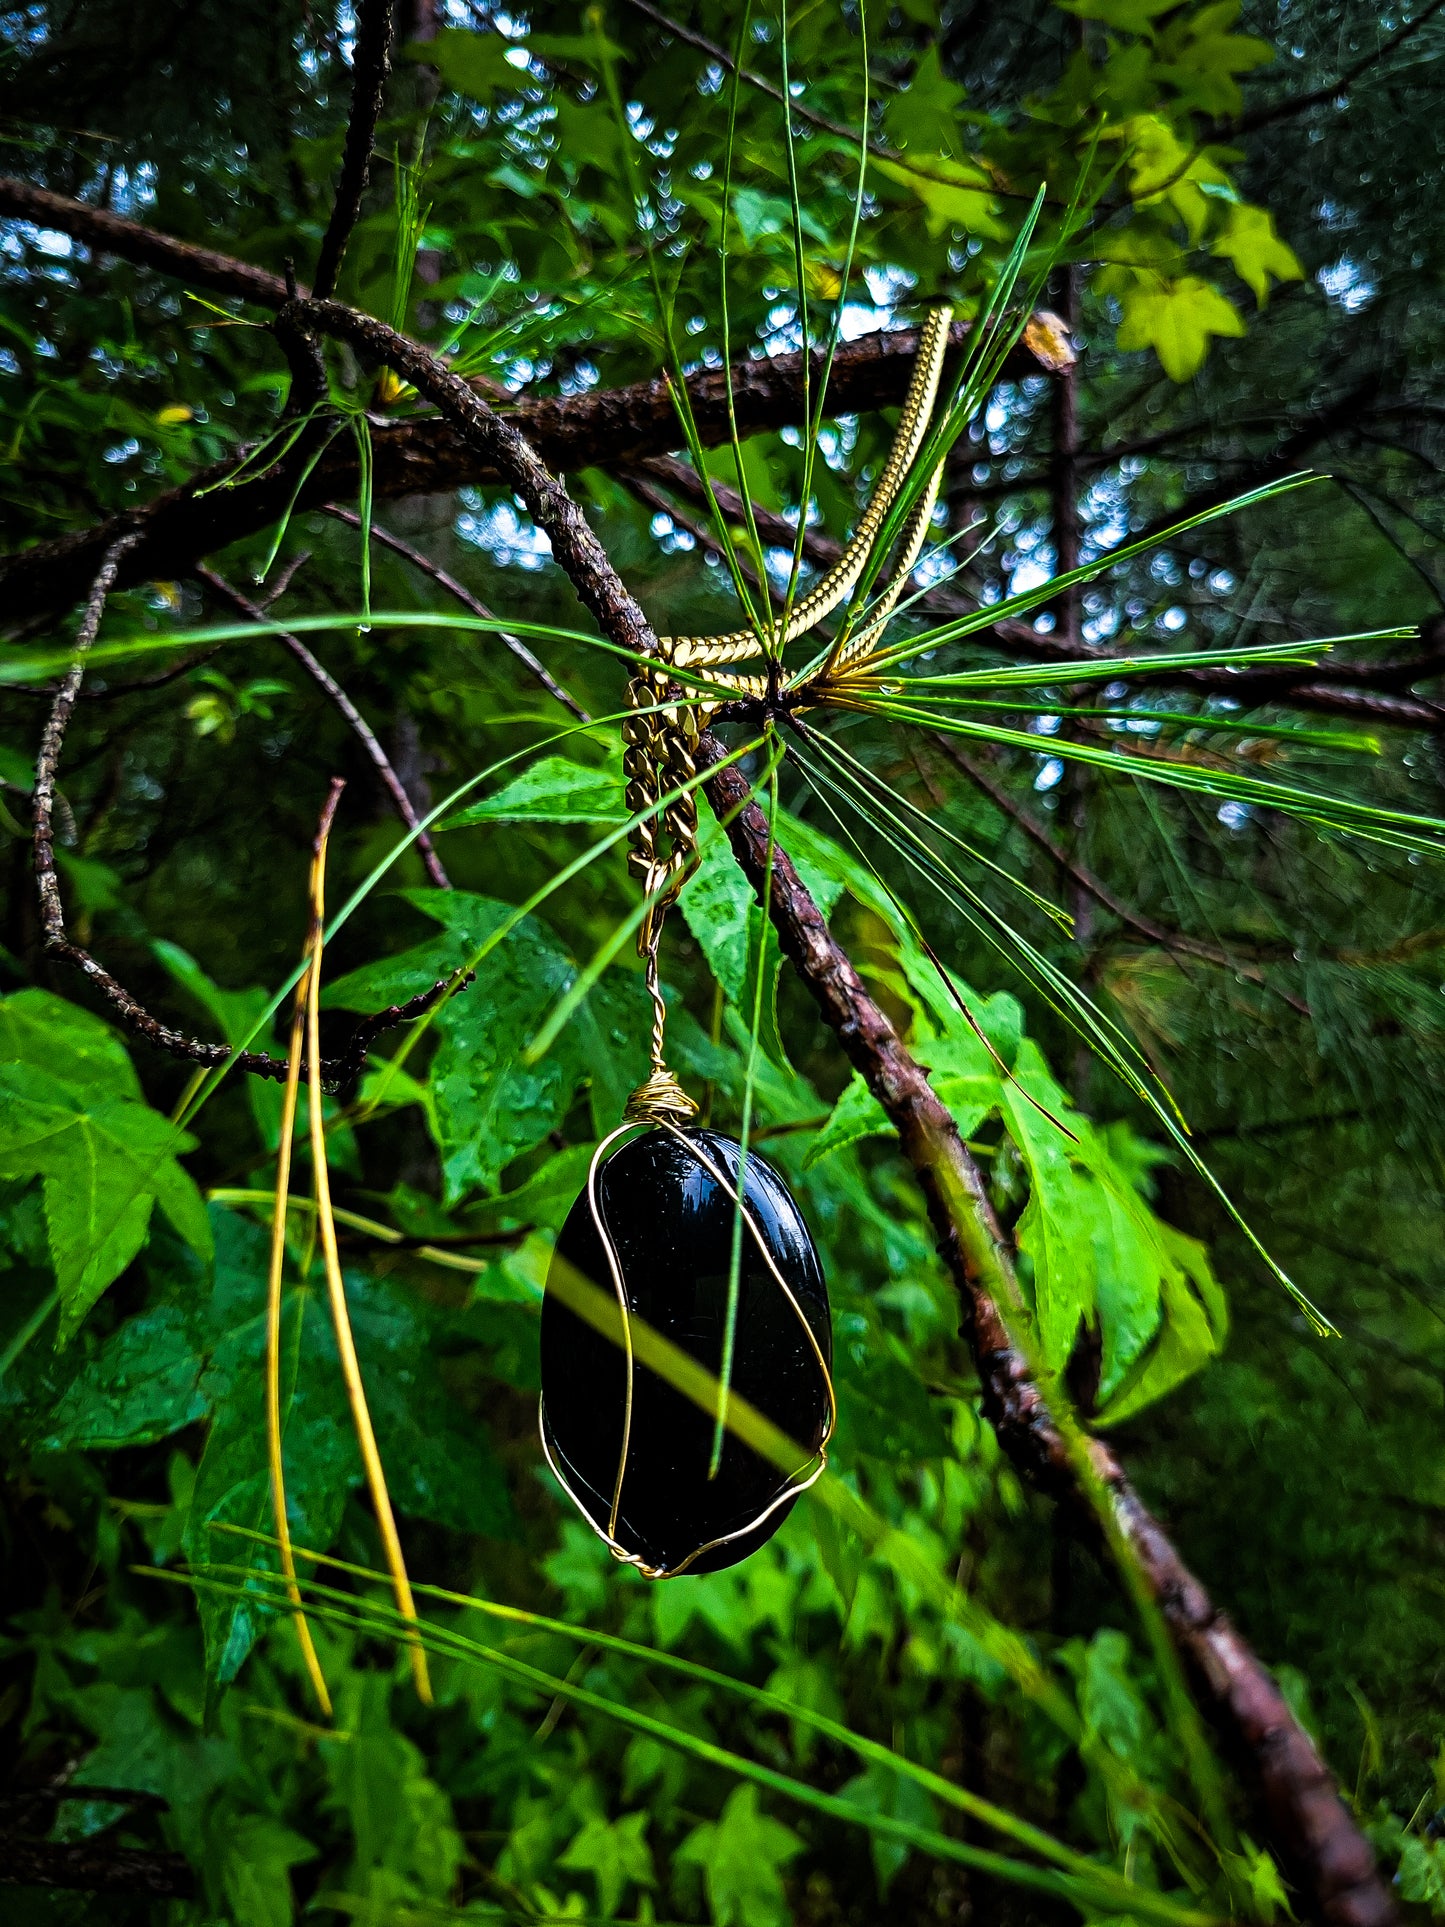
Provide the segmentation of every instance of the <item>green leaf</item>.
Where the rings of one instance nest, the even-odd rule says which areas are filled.
[[[105,1098],[142,1100],[141,1085],[123,1043],[108,1025],[70,1002],[37,989],[26,989],[0,1000],[0,1064],[29,1064],[54,1073],[74,1088]]]
[[[1272,279],[1278,281],[1303,279],[1303,270],[1297,256],[1276,234],[1272,216],[1263,208],[1241,203],[1230,207],[1227,224],[1211,246],[1211,254],[1229,260],[1242,280],[1251,288],[1259,305],[1263,306],[1269,294]]]
[[[639,1811],[612,1822],[595,1815],[576,1834],[557,1864],[567,1870],[591,1872],[596,1882],[600,1913],[607,1918],[613,1916],[629,1884],[649,1888],[656,1885],[652,1854],[646,1838],[650,1815]]]
[[[939,1818],[935,1802],[924,1788],[875,1761],[840,1789],[841,1796],[868,1814],[881,1814],[917,1826],[937,1829]],[[907,1861],[911,1850],[904,1842],[874,1834],[870,1841],[880,1897],[885,1899],[891,1882]]]
[[[72,1056],[63,1031],[49,1053],[54,1073],[20,1061],[0,1066],[0,1176],[41,1177],[49,1245],[62,1307],[57,1343],[66,1343],[101,1293],[124,1270],[143,1244],[155,1202],[198,1253],[209,1256],[209,1229],[195,1184],[174,1160],[195,1142],[139,1101],[106,1094],[119,1075],[110,1055],[87,1048]],[[22,1018],[16,1047],[29,1043]]]
[[[1020,1049],[1015,1080],[1001,1086],[1004,1120],[1028,1167],[1031,1195],[1017,1227],[1018,1246],[1032,1263],[1034,1300],[1044,1358],[1056,1370],[1066,1365],[1082,1322],[1097,1320],[1102,1343],[1099,1396],[1101,1421],[1119,1423],[1165,1393],[1217,1353],[1227,1328],[1226,1306],[1202,1247],[1156,1217],[1138,1188],[1141,1170],[1136,1154],[1125,1164],[1112,1155],[1108,1138],[1074,1110],[1031,1040]]]
[[[541,920],[527,915],[482,958],[475,983],[445,1004],[434,1024],[438,1047],[430,1069],[431,1116],[442,1160],[446,1200],[451,1204],[473,1189],[494,1191],[506,1166],[559,1127],[580,1087],[587,1085],[610,1128],[644,1063],[645,993],[639,976],[610,970],[540,1062],[526,1062],[526,1050],[551,1007],[576,979],[576,964]],[[343,1008],[370,1009],[412,996],[469,960],[513,913],[512,906],[466,892],[417,890],[403,893],[407,901],[447,926],[445,934],[392,959],[364,967],[330,985],[324,1001]]]
[[[1235,77],[1270,63],[1275,57],[1275,47],[1259,37],[1229,32],[1241,13],[1240,0],[1218,0],[1193,12],[1180,12],[1159,36],[1155,74],[1175,91],[1181,104],[1221,119],[1239,113],[1244,99]]]
[[[1171,281],[1139,279],[1122,298],[1123,315],[1117,337],[1121,350],[1154,349],[1166,373],[1177,383],[1190,379],[1204,363],[1212,336],[1238,337],[1245,332],[1242,318],[1218,289],[1196,276],[1187,275]]]
[[[565,823],[622,821],[627,815],[621,769],[584,766],[562,756],[549,756],[531,766],[498,793],[447,818],[440,827],[449,831],[480,823],[523,821]]]
[[[909,190],[925,208],[928,231],[935,237],[954,225],[973,235],[1002,240],[1005,232],[996,218],[992,187],[987,175],[976,167],[941,155],[912,155],[906,163],[874,159],[872,169]]]
[[[745,244],[749,249],[764,236],[791,236],[795,210],[787,199],[769,195],[755,188],[744,186],[735,189],[732,196],[732,209]],[[799,208],[797,217],[804,233],[825,247],[832,241],[829,233],[805,207]]]
[[[447,87],[486,105],[498,91],[520,91],[528,82],[525,66],[520,68],[506,58],[511,44],[497,35],[444,26],[430,40],[410,42],[404,51],[404,59],[436,68]]]
[[[291,1867],[317,1858],[318,1848],[268,1813],[237,1812],[229,1799],[223,1799],[207,1816],[207,1871],[232,1919],[249,1927],[291,1927],[296,1914],[289,1873]]]
[[[1222,1350],[1228,1329],[1227,1299],[1213,1274],[1205,1247],[1156,1217],[1152,1229],[1168,1260],[1160,1272],[1161,1318],[1154,1343],[1127,1373],[1116,1372],[1117,1390],[1102,1399],[1094,1419],[1099,1426],[1123,1422],[1173,1389]]]
[[[860,1073],[855,1072],[839,1097],[826,1123],[811,1141],[804,1162],[804,1168],[809,1169],[833,1153],[868,1136],[892,1135],[893,1126],[881,1104],[869,1089]]]
[[[1150,30],[1150,24],[1156,16],[1167,11],[1175,0],[1057,0],[1061,9],[1084,19],[1096,20],[1124,32],[1145,33]]]
[[[712,972],[733,1007],[750,1023],[758,969],[763,973],[761,1044],[776,1064],[788,1062],[777,1023],[777,989],[782,959],[775,930],[763,914],[748,880],[736,862],[726,837],[716,824],[700,826],[698,866],[679,897],[679,907]]]
[[[155,1443],[204,1415],[209,1405],[202,1384],[206,1361],[197,1343],[193,1322],[177,1305],[165,1304],[127,1320],[67,1388],[47,1418],[36,1444],[39,1450],[106,1450]]]
[[[353,1671],[346,1676],[337,1705],[338,1740],[322,1747],[323,1761],[331,1789],[327,1804],[348,1821],[355,1849],[345,1884],[366,1903],[356,1911],[362,1920],[385,1924],[407,1916],[406,1901],[443,1901],[451,1892],[464,1852],[447,1794],[426,1771],[427,1762],[418,1747],[395,1727],[391,1710],[392,1683],[385,1673]]]
[[[716,1927],[786,1927],[791,1918],[780,1870],[802,1850],[803,1842],[793,1830],[760,1812],[757,1787],[747,1784],[732,1791],[717,1822],[700,1824],[682,1841],[675,1858],[702,1867],[709,1908]]]
[[[571,64],[581,61],[597,66],[606,61],[615,61],[627,58],[626,50],[599,31],[586,35],[573,35],[532,32],[522,44],[528,53],[538,55],[545,61]]]
[[[961,157],[960,112],[967,97],[964,89],[943,73],[938,46],[930,45],[919,59],[906,87],[890,98],[884,112],[884,129],[891,144],[902,152],[917,149],[957,159]]]

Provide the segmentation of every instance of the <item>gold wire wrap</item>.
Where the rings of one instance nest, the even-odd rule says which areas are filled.
[[[701,1545],[671,1568],[653,1566],[621,1545],[616,1534],[631,1438],[635,1367],[630,1311],[616,1246],[599,1205],[595,1181],[606,1152],[633,1127],[631,1120],[607,1136],[598,1146],[589,1168],[586,1194],[594,1226],[605,1251],[620,1312],[626,1386],[623,1429],[607,1527],[598,1525],[571,1487],[558,1464],[548,1437],[545,1403],[539,1399],[538,1422],[543,1453],[558,1484],[617,1561],[634,1567],[646,1579],[657,1581],[685,1575],[704,1555],[753,1532],[782,1506],[811,1488],[827,1468],[827,1450],[837,1423],[836,1395],[829,1367],[808,1318],[779,1269],[739,1191],[698,1145],[666,1117],[657,1117],[656,1123],[674,1137],[726,1193],[740,1214],[774,1280],[799,1321],[820,1372],[827,1397],[828,1414],[822,1439],[814,1454],[786,1480],[781,1491],[746,1525]],[[739,1172],[745,1183],[745,1164]]]
[[[890,453],[849,545],[829,573],[792,607],[781,633],[769,639],[776,650],[802,637],[834,611],[860,580],[883,522],[916,459],[926,435],[937,394],[952,318],[952,308],[944,306],[929,311],[922,332],[912,377]],[[716,636],[659,638],[659,649],[665,660],[679,667],[696,668],[755,658],[765,652],[763,643],[751,628]]]
[[[627,687],[627,705],[633,712],[622,726],[627,813],[646,813],[632,832],[629,861],[649,901],[638,933],[638,952],[647,962],[647,985],[654,1007],[650,1076],[629,1101],[626,1116],[643,1122],[686,1121],[697,1111],[664,1063],[665,1008],[658,982],[657,957],[663,922],[696,863],[697,803],[692,790],[659,808],[660,796],[696,777],[696,745],[714,710],[727,700],[766,697],[771,685],[767,674],[722,673],[708,678],[724,690],[715,701],[685,703],[672,671],[774,657],[830,615],[861,581],[882,527],[922,448],[937,397],[952,317],[950,306],[931,309],[923,326],[912,376],[891,450],[851,539],[834,568],[791,608],[778,629],[766,637],[746,628],[714,636],[659,637],[657,662],[638,667]],[[824,672],[829,677],[859,666],[875,648],[918,560],[938,495],[943,470],[939,463],[907,519],[892,580],[867,616],[866,625],[829,656]]]

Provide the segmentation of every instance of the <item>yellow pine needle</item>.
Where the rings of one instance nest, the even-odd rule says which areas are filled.
[[[306,986],[306,1050],[308,1070],[309,1121],[316,1196],[316,1212],[335,1333],[352,1418],[393,1585],[398,1611],[407,1621],[418,1622],[415,1605],[365,1393],[348,1312],[331,1201],[322,1103],[319,1031],[319,994],[324,924],[324,869],[331,819],[340,789],[336,784],[317,837],[311,879],[312,909],[311,961]],[[432,1698],[426,1654],[418,1638],[407,1642],[418,1697],[429,1704]]]
[[[315,967],[314,961],[298,983],[290,1039],[288,1067],[280,1129],[268,1285],[266,1343],[266,1421],[272,1497],[278,1550],[302,1655],[317,1702],[327,1719],[332,1715],[332,1703],[306,1617],[297,1581],[286,1505],[280,1396],[280,1363],[282,1284],[285,1253],[285,1233],[294,1125],[297,1107],[300,1064],[305,1032],[306,991]]]

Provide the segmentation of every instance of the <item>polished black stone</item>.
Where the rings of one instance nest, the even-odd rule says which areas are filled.
[[[730,1196],[687,1148],[691,1143],[736,1186],[740,1152],[737,1141],[704,1129],[688,1130],[685,1143],[659,1128],[622,1144],[597,1170],[597,1205],[616,1251],[629,1309],[717,1375],[722,1355],[735,1208]],[[707,1478],[714,1426],[712,1415],[637,1360],[634,1371],[633,1417],[615,1538],[650,1567],[671,1570],[711,1540],[743,1534],[699,1557],[687,1571],[701,1574],[737,1563],[773,1535],[795,1501],[787,1499],[753,1530],[743,1532],[790,1483],[782,1470],[727,1431],[718,1476]],[[619,1345],[577,1316],[555,1293],[560,1259],[616,1300],[612,1273],[584,1190],[563,1226],[541,1318],[542,1421],[547,1442],[572,1492],[596,1525],[607,1528],[624,1425],[625,1357]],[[828,1388],[801,1323],[745,1227],[731,1386],[801,1445],[801,1470],[824,1439],[829,1413]],[[805,1315],[824,1358],[832,1363],[828,1296],[818,1256],[796,1205],[777,1172],[750,1150],[743,1198],[770,1254]]]

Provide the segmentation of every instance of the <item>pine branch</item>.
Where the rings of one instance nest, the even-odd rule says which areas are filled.
[[[1306,667],[1190,670],[1186,668],[1150,676],[1142,667],[1131,672],[1132,687],[1181,687],[1226,694],[1247,706],[1279,701],[1297,709],[1430,732],[1445,730],[1445,708],[1427,699],[1397,692],[1445,673],[1445,622],[1429,626],[1426,639],[1436,646],[1405,660],[1328,662]],[[1059,631],[1041,632],[1028,623],[1004,617],[973,640],[1020,662],[1057,663],[1063,673],[1069,664],[1095,660],[1112,652]],[[704,502],[704,486],[690,465],[671,455],[639,463],[641,472],[685,499]],[[942,586],[929,589],[913,604],[916,613],[941,619],[977,613],[979,605],[955,588]],[[763,541],[791,549],[797,535],[793,523],[753,502],[753,520]],[[803,533],[803,557],[824,573],[841,557],[843,544],[811,527]],[[742,498],[733,487],[710,478],[707,484],[727,520],[741,526],[744,516]],[[1217,500],[1227,500],[1236,490],[1220,490]]]
[[[1308,1003],[1275,985],[1256,960],[1257,950],[1239,954],[1161,924],[1137,910],[1059,844],[1006,789],[949,737],[935,733],[930,737],[936,747],[1081,890],[1141,938],[1175,954],[1191,957],[1230,971],[1273,992],[1305,1018],[1312,1016]]]
[[[941,1252],[959,1287],[968,1339],[983,1390],[985,1412],[1012,1460],[1040,1489],[1077,1505],[1081,1500],[1063,1435],[1010,1339],[990,1286],[1016,1290],[1013,1252],[992,1209],[984,1179],[943,1104],[838,945],[784,850],[772,841],[771,888],[768,884],[769,827],[744,778],[728,767],[708,785],[709,800],[755,890],[766,899],[780,942],[849,1058],[887,1111],[925,1195]],[[1271,1676],[1185,1564],[1166,1532],[1143,1504],[1110,1447],[1092,1438],[1088,1447],[1096,1477],[1110,1497],[1117,1521],[1182,1652],[1191,1663],[1197,1690],[1235,1753],[1248,1761],[1282,1858],[1328,1927],[1384,1927],[1395,1919],[1394,1901],[1376,1869],[1373,1852],[1338,1791],[1333,1777]],[[722,754],[715,738],[703,737],[698,760],[704,768]]]

